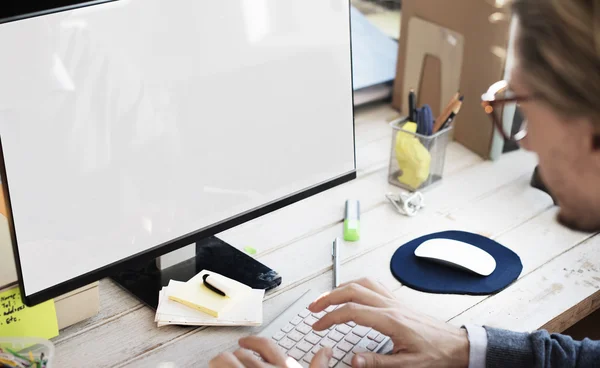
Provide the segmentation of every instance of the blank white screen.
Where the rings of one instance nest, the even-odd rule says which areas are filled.
[[[195,0],[124,0],[0,25],[0,45],[7,56],[0,59],[0,130],[8,181],[25,293],[30,295],[192,232],[353,171],[355,167],[354,156],[349,20],[348,0],[233,0],[208,2]]]

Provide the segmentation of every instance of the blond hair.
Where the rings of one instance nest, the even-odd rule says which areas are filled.
[[[587,116],[596,119],[600,116],[600,0],[513,0],[512,8],[519,21],[519,30],[516,42],[516,52],[524,81],[535,93],[561,113],[568,115]]]

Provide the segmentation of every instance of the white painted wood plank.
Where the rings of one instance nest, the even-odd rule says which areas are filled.
[[[491,297],[450,321],[456,325],[468,323],[474,323],[518,331],[531,331],[539,328],[565,311],[575,306],[591,295],[597,293],[600,288],[600,237],[596,236],[554,259],[519,281],[503,292]]]

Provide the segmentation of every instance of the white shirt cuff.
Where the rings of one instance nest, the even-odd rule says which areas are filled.
[[[488,340],[487,333],[484,327],[475,325],[467,325],[463,326],[467,331],[470,346],[469,357],[469,368],[485,368],[486,364],[486,357]]]

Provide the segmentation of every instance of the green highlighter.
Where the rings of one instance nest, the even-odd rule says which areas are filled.
[[[360,204],[358,200],[347,200],[345,206],[344,233],[344,241],[358,241],[360,238]]]

